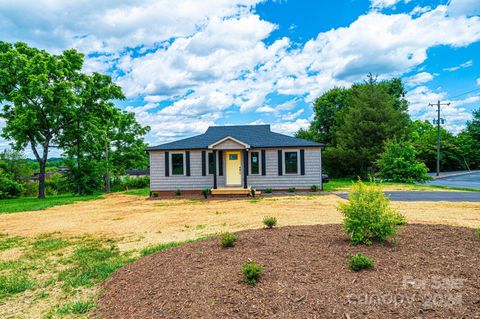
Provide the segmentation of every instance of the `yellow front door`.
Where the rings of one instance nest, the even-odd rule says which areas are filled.
[[[226,185],[231,186],[241,186],[241,151],[227,151],[226,154]]]

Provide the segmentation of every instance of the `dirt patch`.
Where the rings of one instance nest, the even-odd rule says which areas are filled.
[[[339,225],[326,225],[287,227],[270,230],[254,230],[241,232],[235,249],[222,249],[215,238],[178,247],[144,258],[116,272],[103,286],[105,293],[99,300],[97,314],[104,318],[353,318],[478,318],[480,311],[480,243],[476,237],[473,229],[438,225],[420,225],[414,224],[402,229],[395,244],[352,247],[347,241]],[[257,286],[249,286],[242,282],[241,264],[250,258],[265,265],[265,272]],[[374,269],[355,273],[349,271],[347,265],[347,254],[362,252],[376,260]]]

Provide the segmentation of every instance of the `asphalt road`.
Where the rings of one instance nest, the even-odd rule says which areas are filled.
[[[427,182],[426,185],[446,186],[449,187],[467,188],[472,189],[480,189],[480,172],[476,171],[476,172],[468,174],[457,176],[448,176],[440,178]]]
[[[391,192],[385,192],[385,194],[389,196],[392,201],[430,201],[437,202],[441,201],[454,202],[480,202],[480,192],[471,192],[439,191],[393,191]],[[348,199],[348,193],[337,193],[337,195],[343,198]]]

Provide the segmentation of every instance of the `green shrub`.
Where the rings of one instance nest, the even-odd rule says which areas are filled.
[[[265,193],[270,194],[274,191],[270,188],[268,188],[264,190]]]
[[[177,189],[174,193],[175,196],[180,196],[181,194],[181,190],[179,189]]]
[[[254,285],[258,282],[258,280],[262,274],[264,269],[264,266],[260,264],[255,263],[253,260],[248,260],[248,261],[244,263],[242,267],[242,271],[244,276],[244,280],[247,284]]]
[[[15,198],[21,195],[23,189],[22,185],[11,178],[5,174],[1,174],[1,170],[0,173],[0,199],[6,199]]]
[[[51,177],[45,179],[45,183],[46,191],[48,195],[57,195],[67,193],[69,192],[69,187],[66,178],[63,174],[58,173],[54,173]]]
[[[476,233],[477,235],[477,237],[480,241],[480,225],[477,229]]]
[[[357,253],[356,255],[349,255],[348,259],[349,269],[356,272],[357,271],[364,269],[370,268],[374,265],[374,260],[366,256],[361,253]]]
[[[296,188],[294,187],[290,187],[289,189],[288,187],[288,192],[292,193],[296,191]]]
[[[338,209],[344,216],[343,227],[349,236],[352,244],[365,244],[370,245],[373,241],[384,242],[390,237],[394,237],[398,229],[398,225],[405,222],[405,218],[399,213],[390,207],[390,199],[383,194],[382,188],[373,182],[368,186],[360,181],[353,185],[351,193],[349,195],[349,202],[340,204]]]
[[[158,198],[159,197],[159,193],[157,192],[153,192],[152,194],[154,198]]]
[[[237,238],[235,235],[229,232],[226,232],[222,234],[220,240],[222,247],[226,248],[230,247],[234,247],[236,242]]]
[[[384,153],[380,155],[380,159],[378,160],[379,176],[383,179],[387,181],[406,183],[425,182],[431,178],[427,175],[428,169],[426,165],[416,159],[416,151],[413,145],[406,142],[388,141]]]
[[[207,199],[210,192],[210,190],[208,189],[203,189],[201,192],[201,194],[205,197],[203,198]]]
[[[313,192],[317,192],[318,188],[318,186],[317,185],[313,185],[310,187],[310,191]]]
[[[272,216],[265,216],[263,220],[263,224],[269,229],[270,229],[277,225],[277,218]]]

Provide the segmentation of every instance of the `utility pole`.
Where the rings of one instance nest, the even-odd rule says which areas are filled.
[[[436,104],[429,104],[429,106],[436,106],[437,108],[437,152],[436,171],[436,176],[440,176],[440,126],[443,119],[441,119],[440,115],[441,110],[441,106],[447,106],[451,104],[449,103],[442,103],[438,100]],[[434,123],[435,125],[435,121],[434,119]]]

